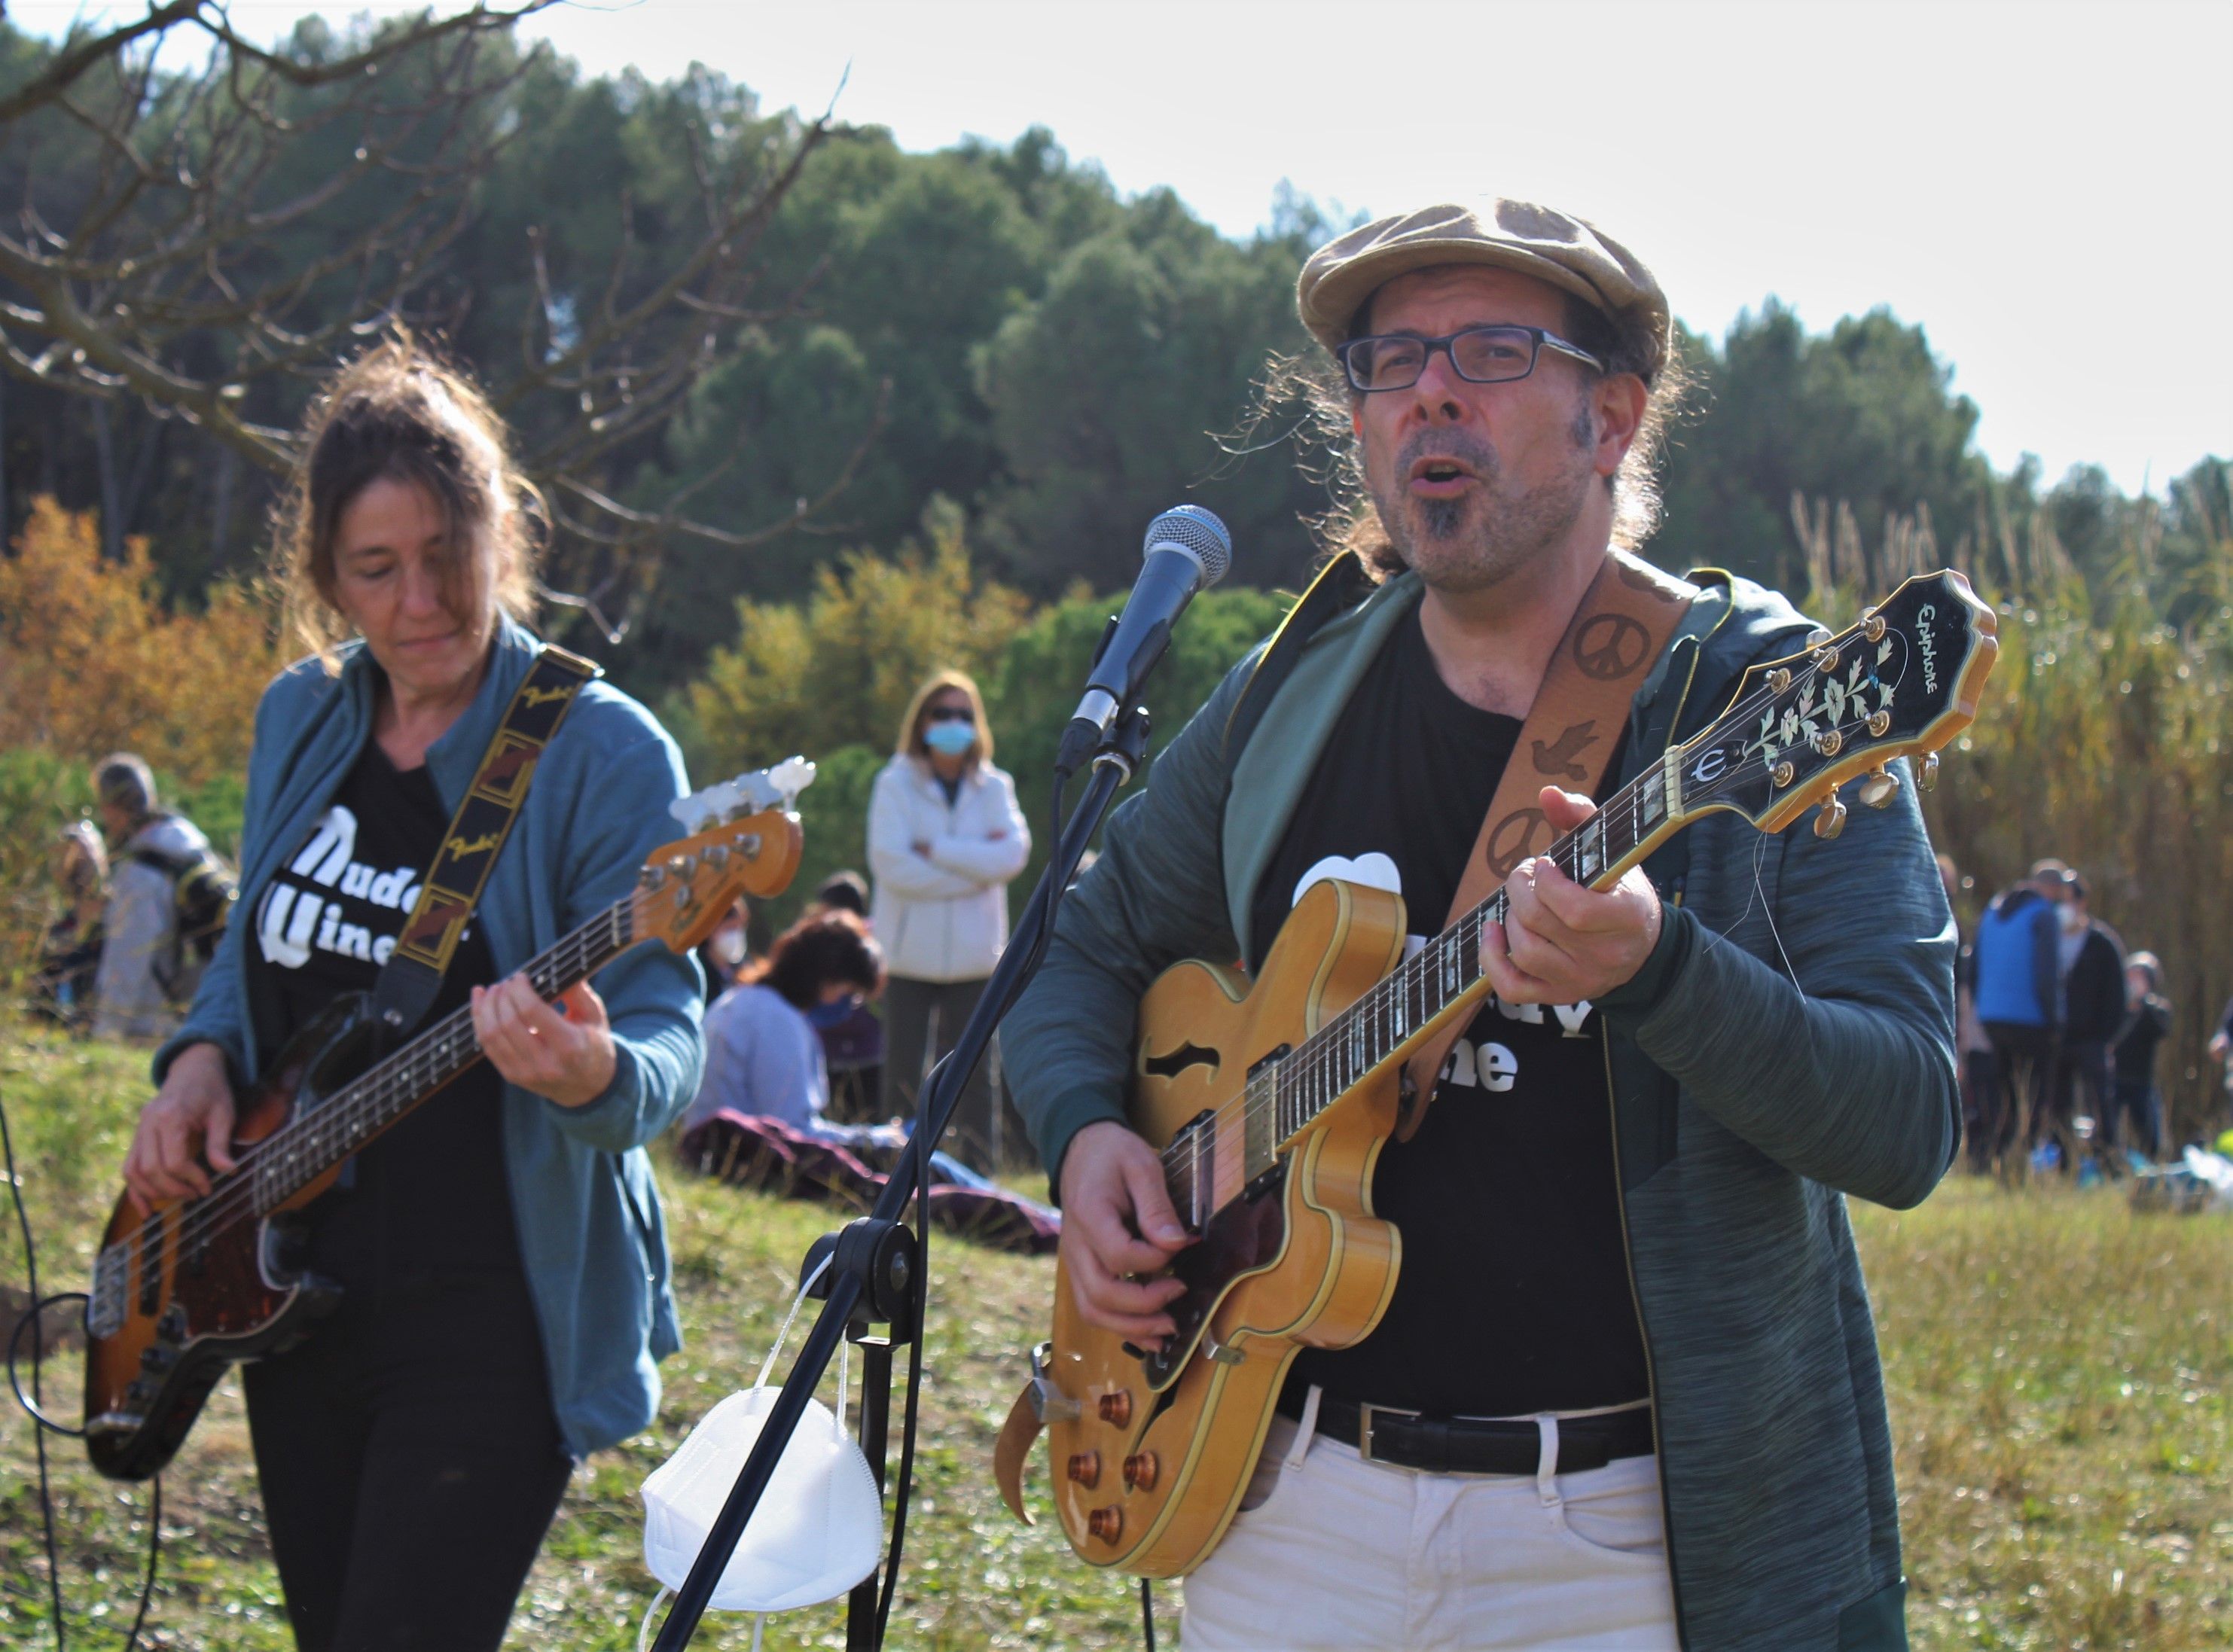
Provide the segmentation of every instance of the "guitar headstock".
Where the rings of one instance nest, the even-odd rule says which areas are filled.
[[[1904,755],[1919,759],[1926,790],[1935,776],[1937,752],[1971,723],[1997,653],[1995,617],[1958,572],[1944,570],[1911,578],[1841,633],[1816,632],[1804,652],[1748,669],[1728,711],[1672,756],[1682,814],[1728,809],[1745,815],[1764,831],[1780,831],[1819,802],[1818,835],[1834,837],[1846,816],[1837,790],[1859,777],[1860,801],[1880,808],[1891,803],[1898,784],[1886,765]]]
[[[659,938],[677,953],[686,953],[706,941],[739,895],[766,896],[783,892],[796,874],[803,848],[803,834],[793,806],[798,793],[813,782],[816,765],[796,757],[770,770],[758,771],[716,784],[669,805],[669,811],[693,834],[661,848],[646,861],[640,875],[635,932],[639,939]]]

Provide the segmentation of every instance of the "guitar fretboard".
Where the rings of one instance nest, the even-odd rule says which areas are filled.
[[[1481,963],[1481,939],[1485,924],[1504,920],[1507,901],[1501,888],[1435,936],[1358,1000],[1299,1045],[1251,1076],[1244,1105],[1243,1180],[1251,1180],[1275,1167],[1283,1145],[1383,1064],[1406,1056],[1449,1016],[1479,999],[1488,990]],[[1601,888],[1622,875],[1644,846],[1682,807],[1665,763],[1683,754],[1677,747],[1604,803],[1587,823],[1559,838],[1543,854],[1579,884]],[[1180,1210],[1197,1207],[1195,1182],[1210,1174],[1208,1138],[1192,1132],[1166,1154],[1167,1174]]]
[[[355,1152],[482,1057],[468,1007],[460,1009],[334,1094],[324,1104],[297,1116],[262,1142],[242,1170],[252,1179],[251,1203],[258,1217],[277,1208],[310,1182]],[[550,1000],[609,963],[635,942],[637,894],[633,893],[532,959],[524,971],[540,998]]]

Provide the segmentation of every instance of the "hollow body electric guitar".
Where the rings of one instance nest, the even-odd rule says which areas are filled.
[[[142,1480],[166,1466],[196,1420],[208,1393],[229,1366],[289,1347],[335,1304],[338,1288],[303,1270],[303,1210],[336,1180],[343,1161],[483,1058],[467,1010],[460,1009],[403,1047],[381,1056],[366,994],[345,994],[294,1037],[238,1105],[232,1171],[212,1177],[209,1194],[145,1208],[129,1193],[120,1200],[104,1236],[87,1304],[86,1440],[93,1465],[112,1479]],[[739,894],[771,895],[787,887],[798,865],[802,839],[791,798],[812,777],[812,764],[794,762],[712,787],[671,806],[693,835],[652,855],[630,894],[535,958],[524,969],[540,997],[551,1001],[637,945],[655,940],[682,953],[705,941]]]
[[[1173,1206],[1195,1239],[1169,1270],[1188,1289],[1169,1308],[1179,1330],[1161,1350],[1139,1350],[1082,1320],[1066,1275],[1058,1269],[1052,1339],[1033,1352],[1033,1378],[1002,1438],[1001,1487],[1021,1519],[1021,1464],[1038,1425],[1048,1432],[1053,1498],[1070,1542],[1085,1561],[1156,1577],[1183,1574],[1200,1564],[1225,1532],[1253,1473],[1287,1370],[1301,1348],[1351,1346],[1373,1330],[1391,1298],[1401,1255],[1396,1228],[1372,1213],[1371,1181],[1378,1152],[1396,1122],[1400,1072],[1414,1051],[1484,1001],[1480,936],[1507,911],[1499,890],[1404,959],[1408,924],[1400,896],[1350,883],[1319,882],[1291,913],[1253,983],[1229,969],[1189,960],[1159,976],[1140,1005],[1130,1121],[1160,1152]],[[1710,726],[1669,751],[1547,852],[1576,881],[1603,888],[1703,813],[1732,810],[1773,833],[1820,803],[1816,831],[1834,837],[1846,816],[1837,790],[1854,779],[1863,804],[1888,805],[1900,784],[1889,762],[1913,755],[1930,784],[1940,749],[1969,724],[1996,652],[1995,617],[1956,573],[1913,578],[1845,633],[1816,632],[1807,652],[1748,671],[1731,704]]]

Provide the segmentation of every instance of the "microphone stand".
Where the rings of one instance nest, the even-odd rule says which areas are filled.
[[[883,1423],[889,1414],[892,1345],[921,1334],[911,1320],[915,1285],[915,1240],[899,1220],[916,1191],[918,1174],[943,1135],[966,1081],[981,1058],[996,1027],[1028,984],[1077,865],[1115,800],[1145,757],[1148,712],[1136,706],[1117,719],[1092,757],[1091,777],[980,998],[952,1051],[934,1070],[920,1106],[915,1135],[869,1213],[816,1243],[804,1265],[808,1273],[832,1250],[835,1254],[817,1292],[827,1298],[732,1488],[654,1642],[655,1652],[683,1652],[816,1389],[850,1327],[862,1341],[869,1321],[886,1322],[892,1330],[864,1370],[861,1398],[862,1433],[876,1441],[872,1459],[882,1486]],[[848,1646],[872,1647],[876,1638],[874,1572],[852,1595]]]

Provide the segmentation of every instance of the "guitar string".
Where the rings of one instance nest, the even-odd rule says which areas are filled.
[[[322,1107],[298,1116],[244,1150],[212,1193],[189,1204],[174,1243],[180,1248],[205,1240],[246,1213],[259,1217],[266,1212],[255,1208],[262,1195],[258,1171],[282,1149],[308,1141],[313,1151],[332,1149],[338,1127],[377,1120],[381,1110],[400,1096],[406,1102],[394,1115],[398,1118],[423,1096],[407,1088],[436,1074],[446,1061],[458,1063],[439,1080],[446,1084],[481,1058],[468,1007],[454,1011],[418,1039],[360,1075]],[[522,968],[541,992],[543,980],[570,985],[603,966],[589,964],[599,947],[609,949],[604,963],[635,943],[635,924],[647,892],[639,888],[561,940]],[[114,1252],[125,1257],[146,1247],[158,1222],[152,1213],[132,1232],[102,1250],[94,1271]],[[281,1200],[330,1166],[323,1164],[280,1194]]]
[[[244,1202],[255,1206],[265,1193],[259,1174],[266,1161],[307,1142],[313,1153],[333,1148],[337,1128],[374,1120],[399,1096],[416,1101],[402,1086],[420,1083],[450,1061],[459,1063],[440,1081],[446,1083],[479,1056],[470,1031],[470,1009],[454,1011],[419,1039],[358,1076],[322,1107],[296,1119],[244,1152],[235,1171],[224,1179],[231,1185],[198,1202],[180,1224],[179,1244],[196,1243],[236,1218]],[[524,966],[531,977],[578,969],[596,950],[591,944],[602,927],[618,930],[616,920],[624,901],[567,936]],[[279,1194],[280,1200],[327,1167],[322,1164]]]
[[[292,1121],[243,1154],[226,1188],[198,1202],[180,1224],[179,1245],[199,1242],[238,1217],[244,1205],[256,1206],[267,1193],[260,1176],[265,1161],[307,1143],[312,1156],[337,1146],[334,1137],[378,1116],[399,1096],[415,1102],[407,1087],[421,1083],[451,1061],[458,1064],[440,1080],[445,1083],[471,1065],[479,1054],[470,1031],[470,1009],[460,1009],[407,1047],[359,1076],[322,1107]],[[531,978],[555,967],[562,972],[578,968],[591,955],[590,940],[600,926],[610,926],[623,901],[570,934],[525,966]],[[274,1205],[329,1167],[322,1164],[280,1193]]]
[[[1292,1128],[1282,1129],[1283,1141],[1323,1112],[1437,1015],[1441,1014],[1480,978],[1478,953],[1470,977],[1465,972],[1462,946],[1469,933],[1476,939],[1481,922],[1492,918],[1501,920],[1504,899],[1503,888],[1428,941],[1427,945],[1257,1078],[1249,1079],[1234,1099],[1218,1107],[1159,1154],[1168,1179],[1183,1165],[1191,1190],[1192,1174],[1200,1161],[1200,1141],[1207,1135],[1212,1141],[1238,1112],[1245,1154],[1247,1123],[1309,1093],[1314,1079],[1320,1093],[1331,1092],[1325,1102],[1303,1113]],[[1429,966],[1430,954],[1442,954],[1455,940],[1455,957],[1436,956],[1434,965],[1450,963],[1460,983],[1441,1005],[1411,1024],[1376,1061],[1368,1062],[1344,1087],[1332,1084],[1330,1075],[1312,1069],[1341,1044],[1357,1038],[1359,1029],[1377,1037],[1379,1020],[1389,1009],[1409,1009],[1406,999],[1416,985],[1422,1008],[1438,968]],[[1657,787],[1663,787],[1668,754],[1599,807],[1591,819],[1562,836],[1544,853],[1572,875],[1566,861],[1592,823],[1619,820],[1623,810],[1631,823],[1640,819],[1637,806]],[[1824,673],[1817,656],[1794,672],[1794,680],[1780,691],[1768,686],[1765,673],[1760,689],[1734,703],[1707,729],[1680,749],[1718,744],[1705,737],[1722,725],[1748,720],[1754,713],[1792,691],[1821,681]],[[1768,758],[1745,758],[1712,783],[1715,791],[1772,770]],[[1631,854],[1647,832],[1634,839],[1622,855]],[[1866,681],[1879,681],[1872,666]],[[1611,856],[1607,867],[1620,857]],[[1865,719],[1851,725],[1865,726]]]
[[[1474,974],[1466,978],[1462,943],[1470,936],[1477,944],[1478,920],[1502,916],[1486,908],[1502,903],[1502,889],[1429,941],[1427,946],[1376,985],[1347,1010],[1259,1077],[1247,1082],[1236,1099],[1221,1106],[1161,1154],[1168,1174],[1183,1163],[1188,1174],[1187,1192],[1193,1193],[1192,1173],[1200,1161],[1201,1124],[1226,1123],[1237,1107],[1241,1118],[1244,1161],[1247,1123],[1269,1109],[1276,1112],[1289,1102],[1304,1102],[1313,1093],[1328,1095],[1327,1101],[1302,1111],[1291,1125],[1282,1115],[1280,1138],[1285,1141],[1354,1088],[1357,1082],[1437,1015],[1479,979],[1477,953]],[[1441,1006],[1414,1019],[1409,1031],[1396,1035],[1392,1019],[1388,1029],[1394,1040],[1387,1052],[1367,1063],[1344,1084],[1323,1068],[1325,1046],[1358,1038],[1357,1022],[1377,1040],[1380,1021],[1391,1008],[1409,1016],[1408,998],[1415,986],[1423,1011],[1429,988],[1440,964],[1454,964],[1450,974],[1462,982]],[[1624,804],[1634,822],[1636,801],[1664,781],[1664,759],[1604,804],[1592,819],[1616,821]],[[1771,769],[1768,759],[1745,759],[1714,781],[1715,790]],[[1789,686],[1732,705],[1715,726],[1748,716],[1763,703],[1789,692]],[[1567,870],[1561,855],[1576,845],[1590,823],[1586,822],[1545,851]],[[1821,670],[1810,663],[1807,679],[1819,680]],[[1715,743],[1694,737],[1684,747]],[[1453,939],[1458,943],[1455,958],[1445,955]],[[1632,853],[1639,836],[1621,855]],[[1429,968],[1429,953],[1437,954]]]

